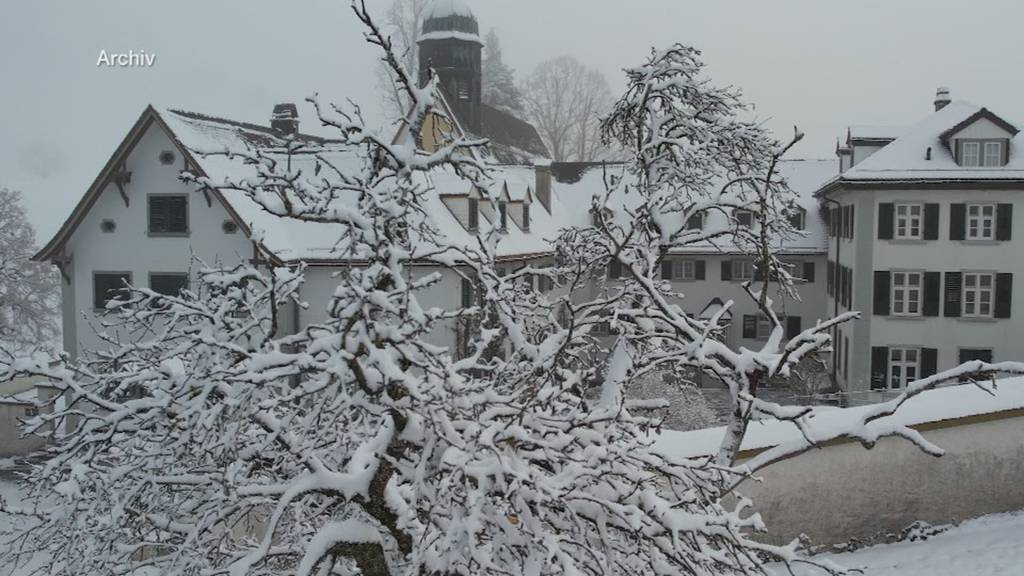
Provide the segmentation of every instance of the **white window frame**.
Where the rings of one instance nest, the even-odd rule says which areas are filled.
[[[891,291],[890,295],[891,309],[891,315],[914,317],[922,315],[923,271],[909,270],[900,270],[891,272]],[[916,284],[910,281],[916,276]]]
[[[978,167],[981,165],[982,157],[981,142],[975,141],[963,142],[961,150],[962,156],[961,166],[966,167]]]
[[[742,282],[754,279],[754,265],[752,260],[732,260],[731,264],[732,272],[732,280],[735,281]]]
[[[899,203],[894,205],[894,230],[893,236],[895,239],[908,240],[917,240],[921,239],[923,234],[924,214],[924,204],[920,203]],[[901,208],[904,213],[901,216]],[[914,214],[916,208],[917,215]]]
[[[966,216],[965,231],[965,237],[969,240],[993,240],[995,236],[996,212],[996,205],[992,204],[967,204],[965,211]],[[971,215],[974,210],[975,214]]]
[[[972,272],[962,272],[961,303],[961,316],[968,318],[992,318],[994,311],[994,294],[995,274],[991,272]],[[983,278],[988,280],[988,286],[982,286]]]
[[[920,364],[921,356],[921,349],[916,347],[890,347],[888,350],[886,382],[889,389],[903,389],[910,383],[920,378],[921,370]]]
[[[695,261],[691,259],[674,259],[672,262],[672,277],[674,280],[685,281],[695,281]]]
[[[1002,155],[1003,157],[1002,147],[1003,143],[1000,141],[987,141],[982,143],[981,152],[982,150],[980,165],[984,167],[997,167],[1002,166]],[[990,154],[990,147],[995,152]]]

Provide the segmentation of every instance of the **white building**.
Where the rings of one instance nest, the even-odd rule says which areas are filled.
[[[816,191],[832,223],[828,254],[828,311],[861,310],[864,318],[840,327],[834,349],[837,381],[845,391],[894,390],[917,378],[953,367],[966,360],[1016,360],[1024,357],[1024,303],[1014,298],[1013,279],[1024,271],[1024,263],[1017,257],[1024,248],[1024,225],[1013,210],[1024,188],[1024,149],[1016,127],[985,108],[962,101],[950,101],[948,89],[938,89],[934,112],[918,123],[903,127],[850,127],[846,145],[837,149],[841,173]]]

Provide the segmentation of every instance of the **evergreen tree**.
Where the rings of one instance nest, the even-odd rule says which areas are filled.
[[[503,62],[499,37],[493,28],[486,34],[482,65],[482,99],[484,103],[500,109],[522,112],[523,108],[522,94],[516,84],[514,69]]]

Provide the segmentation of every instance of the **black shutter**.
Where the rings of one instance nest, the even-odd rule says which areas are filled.
[[[1005,241],[1011,240],[1012,234],[1012,204],[998,204],[996,214],[996,227],[995,236],[996,240]]]
[[[922,314],[929,317],[939,316],[940,303],[941,297],[941,273],[937,272],[924,272],[924,288]]]
[[[805,261],[803,264],[803,279],[807,282],[815,282],[815,263],[812,261]]]
[[[855,222],[854,216],[855,212],[854,211],[855,205],[850,205],[849,210],[850,218],[849,216],[850,221],[850,225],[849,238],[852,239],[854,238]]]
[[[790,339],[794,337],[802,331],[802,322],[800,316],[788,316],[786,319],[786,338]]]
[[[994,317],[999,318],[1011,318],[1012,290],[1013,274],[1009,273],[1000,273],[996,275],[995,298]]]
[[[966,204],[952,204],[950,214],[950,240],[965,240],[966,218]]]
[[[743,338],[748,339],[756,339],[757,335],[757,315],[744,314],[743,319],[742,330]]]
[[[894,203],[879,203],[879,218],[878,239],[893,239],[894,217]]]
[[[924,221],[923,240],[937,240],[939,236],[938,232],[939,226],[939,204],[929,203],[924,205]]]
[[[672,269],[673,261],[666,258],[662,261],[661,268],[661,275],[662,279],[667,280],[672,280]]]
[[[621,262],[615,257],[609,262],[608,273],[608,277],[611,279],[616,279],[620,277],[622,273],[622,269]]]
[[[962,274],[959,272],[945,272],[945,279],[944,316],[949,317],[959,317],[961,314],[961,302]]]
[[[835,263],[831,261],[827,261],[827,269],[826,271],[827,275],[826,279],[827,289],[827,293],[831,296],[835,297],[834,288],[834,275]]]
[[[933,348],[921,348],[921,378],[925,378],[937,374],[937,349]]]
[[[852,309],[852,269],[848,268],[844,268],[845,273],[846,277],[845,288],[845,305],[848,309]]]
[[[876,271],[874,274],[874,284],[873,315],[879,315],[886,316],[890,314],[890,300],[891,278],[889,271]]]
[[[695,280],[705,280],[706,276],[706,264],[705,260],[695,260]]]
[[[888,357],[889,352],[887,347],[872,347],[871,356],[871,390],[884,389],[887,387]]]
[[[467,279],[462,277],[461,284],[461,303],[463,309],[473,307],[472,283]]]
[[[732,268],[731,261],[727,260],[721,261],[721,281],[732,281]]]

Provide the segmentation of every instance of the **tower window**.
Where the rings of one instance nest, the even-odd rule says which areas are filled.
[[[460,100],[470,100],[470,90],[468,82],[465,80],[461,80],[456,83],[457,89],[457,98]]]

